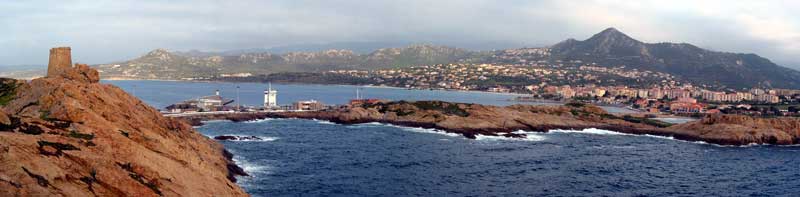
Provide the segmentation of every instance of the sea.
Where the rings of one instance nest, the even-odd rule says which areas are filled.
[[[234,159],[250,176],[238,178],[237,183],[253,196],[800,196],[800,146],[749,145],[745,146],[722,146],[655,136],[632,135],[597,129],[573,130],[553,130],[547,133],[516,131],[527,134],[528,138],[515,139],[480,135],[476,140],[435,130],[374,123],[342,125],[320,120],[285,119],[265,119],[246,122],[211,121],[196,130],[209,137],[224,135],[258,136],[260,140],[220,142],[235,155]],[[518,103],[510,100],[519,95],[490,93],[435,90],[409,90],[396,88],[330,85],[271,84],[278,92],[278,102],[285,105],[297,100],[317,100],[329,104],[342,104],[355,97],[357,89],[362,97],[396,100],[440,100],[494,105],[529,104],[548,104],[544,103]],[[102,81],[118,86],[154,107],[162,108],[172,103],[212,94],[218,89],[223,97],[239,100],[242,105],[259,106],[263,101],[263,92],[269,84],[246,83],[152,81]],[[605,107],[608,111],[625,112],[625,108]],[[678,122],[689,120],[670,120]]]

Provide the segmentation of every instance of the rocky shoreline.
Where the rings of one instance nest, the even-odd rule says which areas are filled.
[[[374,122],[384,123],[402,126],[436,129],[447,132],[460,134],[467,138],[474,139],[478,135],[513,137],[525,137],[525,135],[512,133],[519,130],[541,132],[559,129],[574,130],[593,128],[613,131],[630,134],[663,136],[688,141],[701,141],[714,144],[727,145],[770,144],[781,145],[800,144],[800,120],[793,118],[778,118],[772,119],[745,117],[734,115],[711,115],[700,120],[676,125],[636,116],[611,114],[596,106],[571,103],[561,106],[547,106],[515,105],[504,107],[436,101],[421,101],[413,102],[397,101],[325,111],[303,112],[223,114],[182,117],[193,125],[201,125],[204,120],[228,120],[237,122],[269,118],[292,118],[324,120],[340,124],[356,124]]]

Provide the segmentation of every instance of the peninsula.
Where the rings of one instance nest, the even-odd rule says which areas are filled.
[[[367,103],[344,108],[316,111],[243,113],[219,114],[188,116],[181,117],[196,125],[206,120],[220,120],[243,121],[268,118],[296,118],[325,120],[342,124],[352,124],[376,122],[406,126],[438,129],[446,132],[457,133],[473,140],[478,135],[514,137],[522,137],[526,135],[515,131],[528,131],[547,132],[554,129],[577,129],[596,128],[631,134],[666,136],[681,140],[706,142],[723,145],[771,144],[784,145],[800,143],[800,121],[796,118],[758,118],[739,115],[709,115],[700,120],[676,125],[633,115],[612,114],[596,106],[572,102],[562,106],[515,105],[503,107],[486,105],[437,101],[419,101],[413,102],[396,101],[386,102]]]

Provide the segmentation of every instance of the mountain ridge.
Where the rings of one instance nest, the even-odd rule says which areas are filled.
[[[646,43],[636,40],[613,28],[609,28],[585,40],[581,41],[573,40],[566,40],[550,47],[554,59],[574,59],[596,63],[608,66],[620,65],[633,66],[637,68],[665,72],[678,76],[695,83],[703,83],[716,82],[725,87],[750,87],[760,84],[782,88],[800,88],[800,72],[774,63],[767,59],[752,53],[743,53],[721,52],[704,49],[688,43],[672,43],[668,42],[652,43]]]
[[[345,69],[366,70],[393,68],[402,68],[407,66],[452,63],[465,63],[524,64],[531,61],[546,61],[550,63],[573,60],[610,67],[621,66],[631,69],[646,70],[669,73],[691,83],[717,87],[721,89],[732,88],[772,87],[779,88],[800,88],[800,71],[778,65],[763,57],[750,53],[741,53],[721,52],[704,49],[688,43],[672,43],[668,42],[650,43],[641,42],[613,27],[606,29],[584,40],[578,40],[571,38],[547,47],[529,49],[541,49],[548,52],[527,53],[517,54],[513,49],[490,51],[475,51],[445,46],[425,44],[413,44],[405,47],[383,48],[363,54],[350,50],[329,49],[315,52],[297,52],[277,53],[263,52],[232,55],[211,55],[196,50],[191,55],[159,49],[152,51],[141,57],[119,63],[97,65],[106,76],[153,79],[211,78],[222,74],[245,73],[253,75],[283,72],[320,72]],[[510,61],[493,58],[502,55],[519,57],[527,61]]]

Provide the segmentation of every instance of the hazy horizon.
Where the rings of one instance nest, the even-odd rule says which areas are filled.
[[[618,1],[506,1],[500,2],[484,0],[427,2],[423,1],[339,1],[335,2],[297,1],[245,1],[229,2],[207,1],[123,1],[105,2],[83,1],[69,2],[43,1],[5,2],[0,8],[0,23],[9,29],[0,33],[0,43],[12,49],[0,54],[0,65],[46,65],[48,48],[56,46],[72,46],[75,61],[92,64],[106,63],[134,58],[159,47],[177,51],[199,50],[204,51],[220,51],[302,45],[323,45],[331,43],[427,43],[477,50],[548,46],[569,38],[583,40],[608,27],[614,27],[634,38],[647,43],[665,42],[690,43],[709,50],[739,53],[755,53],[786,67],[798,69],[800,64],[795,58],[800,52],[800,19],[793,11],[800,3],[772,1],[747,2],[707,1],[698,2],[690,1],[665,2],[653,1],[624,2]]]

